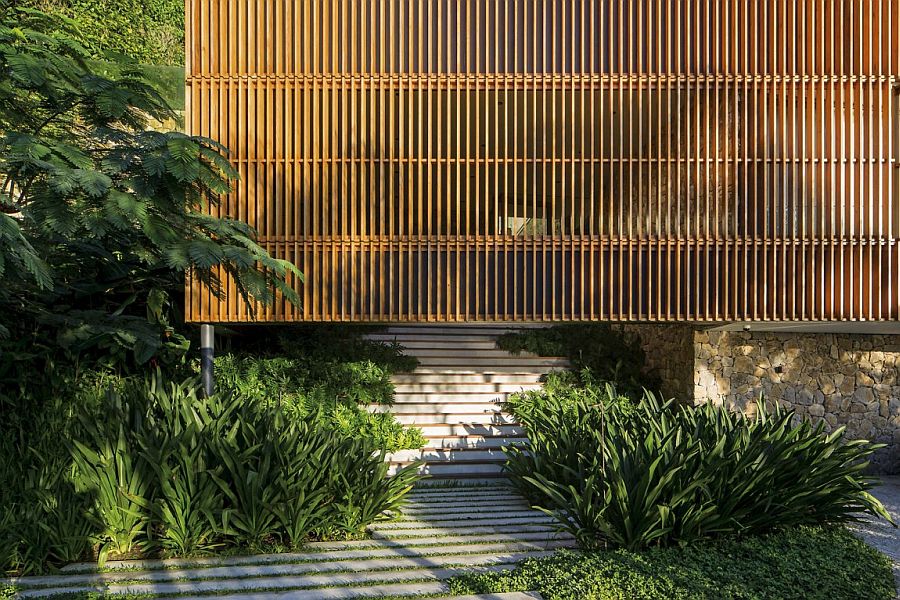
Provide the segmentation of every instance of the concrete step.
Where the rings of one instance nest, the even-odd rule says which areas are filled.
[[[505,350],[494,348],[473,347],[468,343],[454,343],[450,342],[444,347],[410,347],[404,344],[404,355],[414,356],[420,359],[432,357],[469,357],[483,359],[514,359],[522,362],[538,359],[547,358],[528,353],[513,355]]]
[[[527,510],[519,516],[513,514],[509,516],[487,515],[472,516],[472,518],[460,518],[434,519],[415,521],[396,521],[373,524],[369,529],[373,531],[443,528],[452,529],[456,527],[460,528],[479,527],[501,527],[515,525],[552,525],[556,523],[553,518],[533,510]]]
[[[415,496],[411,495],[407,497],[409,507],[425,507],[435,505],[450,505],[456,503],[478,505],[485,503],[495,506],[519,502],[522,497],[512,490],[478,493],[471,493],[467,490],[444,489],[440,493],[430,494],[415,492]]]
[[[417,351],[421,349],[456,349],[462,347],[471,349],[492,350],[497,349],[496,340],[493,336],[454,336],[450,337],[444,336],[426,336],[404,336],[402,339],[402,345],[406,353]],[[392,338],[390,339],[382,339],[378,341],[392,342],[396,340],[400,343],[399,338]]]
[[[521,391],[520,389],[500,392],[464,392],[460,391],[427,393],[419,392],[406,392],[394,394],[394,405],[413,404],[427,402],[431,402],[444,404],[449,403],[474,403],[479,402],[489,404],[496,404],[499,398],[505,398],[512,394]]]
[[[441,486],[439,480],[432,479],[419,482],[405,499],[418,503],[438,500],[445,501],[451,500],[460,501],[471,499],[478,499],[503,497],[509,499],[518,499],[520,495],[517,489],[508,481],[491,482],[481,485],[468,484],[464,486],[452,481]]]
[[[502,467],[502,461],[479,462],[468,461],[466,462],[446,463],[434,462],[421,464],[418,469],[419,473],[445,479],[500,478],[505,476]],[[394,475],[406,463],[389,465],[388,475]]]
[[[392,406],[378,405],[370,405],[366,408],[372,413],[384,413],[388,412],[398,415],[414,415],[465,414],[500,413],[501,409],[499,405],[491,403],[470,403],[456,402],[452,403],[408,402]]]
[[[499,436],[522,437],[526,436],[524,428],[519,425],[488,423],[481,423],[466,421],[458,423],[422,423],[418,425],[425,437],[430,439],[449,436]]]
[[[483,436],[474,435],[470,436],[426,436],[427,442],[427,449],[457,450],[464,449],[498,449],[504,446],[519,445],[528,445],[528,440],[524,437],[502,436]]]
[[[438,425],[472,424],[479,425],[514,425],[515,421],[512,416],[496,412],[447,412],[431,414],[421,414],[415,413],[409,414],[393,412],[395,418],[400,424],[419,426],[427,424]]]
[[[446,461],[460,462],[475,461],[506,461],[506,456],[501,449],[462,449],[458,450],[442,449],[422,449],[420,450],[402,450],[389,454],[386,459],[393,463],[407,463],[417,460],[424,460],[429,462]]]
[[[464,526],[419,527],[415,528],[378,530],[372,532],[372,536],[377,539],[400,540],[419,537],[442,536],[457,536],[470,535],[475,536],[501,534],[539,533],[546,535],[556,535],[558,530],[555,524],[548,522],[546,523],[513,523],[491,526],[483,524]]]
[[[287,587],[288,581],[271,581],[272,585],[257,585],[265,578],[291,579],[290,587],[301,587],[306,584],[300,580],[301,576],[323,573],[358,572],[367,571],[415,569],[423,564],[418,555],[338,560],[327,559],[303,562],[256,565],[213,566],[199,569],[169,569],[145,571],[123,571],[26,578],[15,581],[21,589],[50,585],[69,588],[80,587],[87,591],[109,586],[118,586],[118,593],[143,594],[172,594],[184,592],[186,588],[193,592],[209,592],[236,589],[255,589],[279,586]],[[530,549],[521,551],[493,551],[481,553],[464,553],[429,556],[426,563],[430,567],[481,566],[496,564],[512,564],[536,554],[543,555],[547,551]],[[168,583],[178,579],[179,583]]]
[[[433,365],[429,364],[419,366],[415,372],[416,376],[420,374],[431,375],[438,375],[442,377],[464,376],[491,377],[498,375],[516,376],[518,381],[535,381],[535,378],[555,370],[562,370],[563,366],[539,365],[524,365],[518,364],[500,365],[491,363],[482,365],[455,365],[439,364]]]
[[[425,520],[447,516],[481,514],[488,513],[493,514],[497,514],[497,506],[489,504],[477,504],[467,505],[463,504],[447,505],[436,505],[429,506],[411,506],[402,509],[402,517],[409,519],[410,518]],[[532,507],[523,499],[514,503],[510,501],[504,504],[504,510],[519,510],[530,511]]]
[[[515,425],[514,418],[502,412],[501,404],[513,393],[539,388],[542,375],[568,366],[568,361],[559,357],[542,357],[526,353],[513,355],[496,347],[496,340],[500,335],[524,329],[512,324],[422,324],[392,326],[368,337],[404,346],[404,353],[418,358],[419,364],[414,372],[394,375],[392,379],[395,389],[395,402],[391,407],[375,406],[368,408],[373,412],[391,412],[401,424],[419,427],[429,443],[424,450],[395,453],[389,457],[392,471],[417,460],[424,461],[419,468],[422,473],[449,479],[501,477],[505,456],[500,448],[510,440],[491,441],[491,438],[523,437],[523,431],[510,427]]]
[[[440,593],[448,591],[441,582],[459,573],[460,569],[406,569],[402,570],[361,573],[336,573],[325,575],[287,576],[263,576],[183,582],[157,582],[103,583],[42,590],[23,590],[19,597],[28,598],[42,597],[64,593],[102,593],[107,596],[128,595],[154,595],[171,596],[185,593],[204,594],[207,599],[209,594],[215,594],[216,598],[229,597],[246,599],[261,591],[265,597],[316,599],[323,598],[335,598],[382,597],[388,593],[396,596],[397,586],[372,586],[367,584],[415,579],[424,580],[418,583],[404,585],[410,596],[413,591],[420,593]],[[381,595],[370,595],[374,587],[380,591]],[[273,594],[278,589],[286,591]]]
[[[448,384],[471,385],[495,385],[499,384],[510,385],[532,384],[537,383],[542,373],[526,371],[522,372],[500,373],[482,371],[478,372],[455,372],[437,371],[425,369],[419,369],[410,373],[399,373],[392,375],[391,379],[396,387],[407,385],[444,385]]]
[[[421,368],[425,368],[438,366],[445,367],[485,367],[482,371],[487,372],[501,367],[508,368],[515,368],[521,371],[529,372],[532,368],[536,371],[548,368],[557,368],[562,369],[568,367],[568,360],[550,357],[514,357],[504,353],[506,357],[498,357],[473,355],[467,356],[460,352],[460,355],[446,355],[417,357]]]
[[[464,525],[469,522],[490,520],[537,519],[546,517],[543,513],[522,504],[506,506],[505,504],[501,507],[497,507],[492,511],[465,511],[447,514],[430,512],[422,514],[410,514],[402,513],[391,521],[375,523],[372,528],[407,528],[411,526],[422,526],[426,527],[440,525],[452,522],[459,525]]]
[[[383,549],[401,550],[421,547],[421,555],[455,553],[457,548],[491,544],[502,545],[517,544],[521,542],[530,542],[540,545],[551,542],[572,541],[572,537],[565,532],[523,531],[508,533],[494,533],[483,535],[429,536],[395,539],[380,538],[343,541],[311,542],[304,547],[308,552],[255,555],[109,561],[104,566],[105,572],[128,572],[226,566],[277,564],[308,561],[331,552],[354,551],[370,551],[377,552]],[[90,574],[98,572],[97,563],[74,563],[61,568],[62,574]]]
[[[484,395],[509,394],[526,390],[533,390],[540,389],[541,385],[537,380],[541,375],[534,375],[534,381],[521,381],[510,383],[484,383],[477,381],[466,381],[436,382],[419,381],[408,383],[398,383],[393,378],[395,398],[401,398],[407,396],[426,394],[442,394],[465,395],[473,394]]]
[[[474,512],[497,511],[499,506],[506,508],[527,509],[531,508],[530,504],[523,498],[506,497],[492,502],[473,500],[466,502],[426,502],[414,503],[404,506],[401,510],[404,515],[433,513],[442,514],[444,510],[449,513],[470,511]]]

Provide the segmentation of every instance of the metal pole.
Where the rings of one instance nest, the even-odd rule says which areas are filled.
[[[201,340],[200,344],[201,364],[201,379],[204,392],[206,396],[211,396],[214,392],[214,325],[202,324],[200,334]]]

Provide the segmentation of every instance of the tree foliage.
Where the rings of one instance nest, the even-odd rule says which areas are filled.
[[[50,14],[65,17],[72,21],[76,38],[94,58],[101,58],[112,52],[119,53],[139,62],[160,65],[184,65],[184,0],[11,0],[19,6],[38,9]]]
[[[293,303],[300,300],[285,278],[302,276],[291,263],[273,258],[256,242],[254,230],[246,224],[223,216],[217,199],[228,191],[236,173],[226,158],[227,150],[211,139],[147,130],[148,121],[173,117],[172,111],[135,64],[124,62],[115,75],[99,75],[87,61],[91,53],[76,40],[73,22],[29,9],[8,9],[0,13],[0,275],[0,336],[34,340],[47,339],[71,355],[98,351],[121,365],[125,354],[139,364],[160,353],[184,351],[186,340],[173,328],[173,298],[180,295],[186,273],[192,273],[219,295],[222,275],[233,277],[244,300],[270,301],[277,293]]]

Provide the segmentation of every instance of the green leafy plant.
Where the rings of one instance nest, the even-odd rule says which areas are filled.
[[[299,547],[330,518],[332,492],[326,484],[327,472],[321,468],[333,446],[319,436],[329,436],[328,431],[320,430],[318,435],[313,435],[307,422],[298,422],[285,427],[280,433],[281,441],[276,447],[281,450],[280,454],[283,470],[277,482],[281,501],[274,506],[273,510],[279,521],[279,528],[287,545],[292,548]]]
[[[217,295],[221,292],[221,276],[233,277],[244,300],[270,302],[276,293],[297,304],[299,297],[287,280],[303,276],[291,263],[271,257],[255,240],[257,234],[247,224],[212,211],[238,174],[227,159],[227,149],[211,139],[148,130],[148,121],[172,119],[176,115],[137,65],[123,59],[114,72],[99,72],[89,59],[90,53],[79,43],[76,23],[34,10],[16,7],[0,9],[0,246],[5,286],[0,287],[0,338],[56,340],[51,346],[38,345],[26,356],[7,354],[20,370],[39,370],[48,360],[100,358],[120,369],[188,348],[185,337],[170,324],[177,308],[167,299],[182,292],[185,276],[195,277]]]
[[[520,591],[536,591],[548,600],[670,600],[674,598],[697,600],[798,600],[840,598],[859,600],[890,600],[896,596],[890,560],[841,527],[801,527],[766,535],[741,538],[732,537],[687,547],[649,549],[638,552],[623,550],[581,553],[562,551],[550,557],[525,560],[516,570],[467,574],[450,582],[451,594],[487,594]]]
[[[890,519],[882,504],[868,492],[876,480],[865,475],[866,458],[880,446],[857,440],[843,441],[843,428],[826,434],[821,423],[816,426],[779,407],[769,411],[761,400],[754,418],[717,406],[689,407],[660,402],[649,392],[633,410],[621,411],[614,388],[608,385],[603,398],[585,392],[562,399],[556,397],[518,412],[516,403],[511,403],[512,410],[525,426],[531,443],[530,449],[507,448],[509,474],[539,508],[556,517],[560,526],[572,532],[584,548],[618,546],[633,550],[656,545],[684,544],[725,534],[754,534],[789,526],[858,521],[864,512]]]
[[[281,505],[283,486],[278,484],[282,473],[275,454],[275,445],[281,441],[278,437],[255,444],[261,436],[254,431],[244,439],[239,438],[241,430],[252,425],[241,423],[223,439],[214,442],[214,455],[223,462],[223,472],[216,478],[220,491],[229,499],[229,506],[224,515],[224,531],[252,548],[259,548],[265,539],[276,534],[280,524],[277,507]]]
[[[139,547],[167,555],[197,555],[228,547],[261,548],[299,546],[310,537],[354,537],[362,534],[366,526],[398,507],[419,476],[414,466],[388,478],[384,452],[371,438],[343,436],[323,426],[321,418],[295,419],[277,406],[246,402],[241,396],[225,392],[203,398],[196,380],[166,384],[159,373],[145,382],[136,382],[108,395],[105,426],[87,428],[88,438],[72,443],[80,483],[87,489],[97,491],[94,508],[102,521],[101,536],[114,552],[123,553]]]
[[[415,467],[406,467],[391,477],[387,477],[389,466],[385,459],[384,449],[374,453],[361,451],[368,445],[364,439],[346,439],[343,444],[343,456],[331,455],[332,466],[329,470],[332,475],[328,484],[333,496],[335,516],[331,526],[345,536],[352,537],[361,535],[368,524],[387,517],[387,513],[398,510],[415,482],[420,478]]]
[[[594,385],[601,386],[605,383],[614,383],[620,394],[636,400],[640,398],[644,389],[657,390],[660,384],[658,377],[646,366],[646,358],[638,337],[629,335],[605,323],[558,324],[548,328],[531,328],[505,334],[499,337],[497,343],[498,347],[514,354],[527,352],[543,356],[560,356],[568,359],[571,366],[570,376],[556,379],[557,386],[565,382],[574,385]]]
[[[100,543],[100,563],[104,562],[110,550],[122,555],[131,552],[146,525],[146,511],[149,507],[148,486],[144,465],[127,435],[123,424],[119,424],[117,431],[109,432],[103,428],[88,428],[91,439],[87,444],[77,440],[72,442],[72,454],[76,469],[75,483],[95,496],[95,510],[102,527],[99,535]]]
[[[40,9],[71,20],[78,33],[77,38],[93,57],[106,56],[112,53],[122,54],[139,61],[153,64],[184,65],[184,1],[177,0],[19,0],[19,5]]]
[[[364,337],[366,329],[355,326],[312,325],[292,328],[286,332],[266,330],[232,338],[232,352],[220,355],[216,360],[217,379],[222,386],[233,390],[247,402],[270,406],[277,406],[295,421],[314,419],[343,436],[372,438],[378,446],[390,451],[422,447],[424,439],[419,429],[404,427],[389,413],[367,411],[363,404],[392,404],[394,389],[390,379],[391,374],[413,370],[417,363],[415,358],[403,355],[400,346],[369,340]]]

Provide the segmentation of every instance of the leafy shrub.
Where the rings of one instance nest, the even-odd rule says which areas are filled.
[[[527,560],[515,570],[467,575],[450,582],[453,594],[496,593],[518,591],[539,591],[546,600],[803,600],[819,599],[888,600],[895,597],[890,561],[842,528],[802,527],[768,535],[741,539],[731,538],[684,548],[656,548],[638,552],[622,550],[581,554],[563,551],[549,558]]]
[[[396,509],[418,476],[412,467],[388,479],[384,453],[370,438],[346,437],[319,426],[318,419],[300,420],[289,418],[278,407],[250,404],[238,395],[226,393],[203,399],[196,381],[165,385],[159,375],[144,384],[129,386],[124,393],[110,393],[105,418],[95,427],[86,427],[87,438],[71,444],[78,468],[76,479],[82,487],[96,493],[95,511],[103,525],[97,538],[120,554],[143,549],[157,550],[167,556],[203,553],[222,546],[237,546],[257,549],[269,545],[296,546],[311,537],[355,537],[387,510]],[[115,449],[115,460],[108,457],[110,447]]]
[[[157,431],[169,433],[134,446],[134,436],[126,436],[128,451],[120,454],[104,446],[118,444],[118,427],[150,435],[139,411],[108,412],[108,389],[123,407],[183,405],[172,398],[193,395],[193,382],[159,391],[144,387],[143,377],[100,368],[94,356],[83,356],[84,364],[74,366],[63,361],[42,363],[40,381],[21,377],[21,362],[38,348],[31,338],[22,341],[10,340],[0,348],[0,468],[0,572],[31,573],[86,557],[95,543],[105,553],[131,547],[136,551],[177,555],[217,551],[232,543],[250,544],[249,538],[222,533],[239,525],[226,517],[226,498],[215,478],[224,463],[207,448],[208,426],[199,421],[189,426],[168,419]],[[284,441],[276,447],[294,458],[293,479],[282,478],[281,504],[271,508],[279,517],[278,545],[293,546],[312,536],[355,537],[372,512],[358,494],[371,499],[380,488],[375,473],[381,449],[420,448],[424,442],[420,430],[402,427],[390,414],[370,414],[355,403],[362,398],[387,403],[391,401],[390,373],[415,367],[415,359],[403,356],[397,347],[365,340],[359,327],[320,326],[287,329],[289,338],[281,342],[269,331],[261,331],[259,345],[240,344],[236,354],[219,357],[219,389],[238,388],[229,398],[240,399],[246,411],[278,414],[285,423],[284,436],[297,427],[299,440],[323,438],[316,458],[308,460]],[[324,477],[342,466],[326,462],[361,453],[365,447],[372,451],[345,479]],[[125,522],[142,493],[155,499],[132,523],[135,539],[127,540]],[[118,483],[135,483],[130,471],[157,482],[155,490],[136,494]],[[84,448],[71,453],[61,439],[84,442]],[[331,519],[339,502],[350,514]],[[102,481],[107,504],[97,511]],[[177,366],[161,357],[171,379]],[[72,458],[84,459],[76,472]],[[348,438],[366,438],[356,447]],[[358,486],[370,486],[363,492],[353,492]],[[211,411],[212,398],[202,405]]]
[[[79,33],[78,40],[96,57],[111,52],[120,53],[142,62],[154,64],[184,65],[184,0],[19,0],[21,5],[44,10],[51,14],[67,17],[72,20]]]
[[[116,422],[117,429],[97,435],[99,431],[95,429],[94,448],[77,441],[73,442],[72,453],[78,475],[75,480],[94,495],[96,512],[99,516],[102,528],[98,536],[101,541],[101,561],[110,550],[120,554],[129,552],[144,529],[148,492],[147,474],[138,463],[137,449],[131,439],[130,432],[126,433],[124,423]]]
[[[622,415],[634,410],[629,400],[617,396],[609,390],[595,386],[583,387],[572,387],[565,382],[561,385],[553,384],[552,380],[540,389],[513,394],[504,405],[504,410],[514,415],[527,432],[531,442],[529,450],[514,447],[505,449],[510,458],[506,465],[506,469],[523,494],[533,502],[547,506],[550,500],[527,478],[539,474],[553,474],[555,481],[564,486],[577,485],[578,470],[558,468],[561,465],[575,465],[582,460],[581,453],[596,440],[596,432],[603,429],[603,414],[617,406]],[[559,432],[558,436],[550,432]]]
[[[67,394],[57,393],[34,394],[38,387],[22,377],[18,386],[14,380],[15,371],[6,374],[0,372],[0,409],[4,413],[0,425],[0,572],[32,573],[41,571],[47,563],[59,564],[83,557],[90,547],[97,524],[91,515],[92,497],[84,491],[75,489],[72,479],[72,459],[66,446],[61,441],[82,435],[78,412],[99,419],[103,396],[101,390],[111,385],[116,388],[119,380],[100,372],[89,371],[76,378],[66,369],[58,370],[49,365],[42,373],[41,382],[53,390],[66,390]],[[10,366],[10,362],[0,360],[0,371]]]
[[[657,390],[661,381],[646,367],[646,357],[637,337],[629,335],[605,323],[558,324],[548,328],[526,329],[500,336],[497,343],[498,347],[512,353],[528,352],[542,356],[564,356],[570,361],[572,375],[569,381],[574,384],[587,385],[601,385],[608,382],[615,384],[622,395],[638,400],[645,389]]]
[[[875,481],[863,474],[868,456],[880,446],[863,441],[843,441],[843,428],[826,435],[823,423],[814,427],[807,419],[795,424],[795,414],[778,407],[770,413],[760,400],[755,418],[709,404],[699,407],[675,406],[672,402],[661,403],[649,392],[634,410],[619,410],[615,390],[609,385],[603,398],[587,392],[532,405],[523,412],[512,402],[513,411],[525,427],[531,442],[530,449],[508,448],[508,469],[513,479],[541,509],[557,518],[561,528],[571,531],[584,548],[618,546],[633,550],[653,545],[684,544],[727,533],[754,534],[789,526],[857,521],[863,511],[890,519],[880,502],[868,493]]]
[[[370,413],[359,405],[392,403],[394,389],[390,379],[391,373],[413,370],[417,363],[416,358],[403,355],[399,346],[369,340],[362,336],[366,329],[358,327],[318,325],[291,328],[288,333],[263,333],[258,340],[235,340],[242,346],[239,350],[216,357],[216,379],[223,388],[232,389],[247,401],[269,406],[278,405],[293,419],[317,418],[323,425],[346,435],[372,438],[380,446],[390,451],[421,448],[425,441],[419,429],[402,427],[390,413]]]

